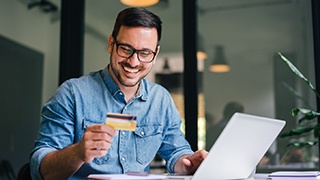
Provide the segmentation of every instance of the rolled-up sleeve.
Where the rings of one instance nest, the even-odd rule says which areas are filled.
[[[167,168],[170,173],[174,173],[174,167],[178,159],[182,156],[188,154],[193,154],[194,152],[192,151],[190,146],[180,128],[181,128],[181,123],[182,123],[180,115],[176,108],[176,107],[171,97],[166,98],[168,102],[168,106],[165,111],[166,116],[165,118],[167,123],[167,127],[164,136],[163,142],[158,153],[166,160],[166,164]]]
[[[33,150],[33,152],[31,154],[30,165],[31,175],[32,179],[37,180],[41,180],[42,178],[41,174],[40,173],[40,165],[44,157],[49,153],[55,151],[55,149],[54,148],[50,148],[42,147],[44,148],[39,147],[38,149]]]
[[[42,179],[40,172],[40,165],[43,159],[47,154],[56,150],[59,150],[69,145],[73,144],[74,136],[74,124],[73,117],[72,92],[66,82],[60,87],[52,98],[43,106],[42,111],[42,121],[40,126],[39,137],[35,142],[35,146],[33,150],[30,155],[30,166],[32,179]]]

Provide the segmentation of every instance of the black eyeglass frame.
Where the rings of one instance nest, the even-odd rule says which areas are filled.
[[[156,50],[155,52],[149,49],[145,50],[138,50],[129,45],[120,43],[119,44],[114,36],[113,38],[114,42],[116,46],[116,51],[117,55],[123,58],[127,58],[128,59],[132,57],[136,52],[137,54],[138,59],[140,62],[147,63],[151,63],[155,58],[158,50],[158,46],[157,44]],[[132,50],[132,54],[129,56],[128,57],[120,55],[118,52],[118,48],[120,45],[123,46],[127,47],[127,48]],[[152,59],[149,61],[144,61],[140,60],[140,57],[139,52],[143,52],[144,51],[150,51],[153,55]]]

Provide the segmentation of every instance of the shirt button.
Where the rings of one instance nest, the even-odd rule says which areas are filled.
[[[122,92],[119,93],[122,97],[123,93]]]
[[[122,157],[121,160],[124,161],[125,159],[126,158]]]
[[[126,132],[122,131],[122,135],[125,135],[125,133]]]
[[[143,130],[142,132],[139,133],[143,136],[144,134]]]

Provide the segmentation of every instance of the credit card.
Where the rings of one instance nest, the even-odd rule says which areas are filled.
[[[116,129],[121,130],[135,131],[136,127],[136,116],[127,114],[111,113],[107,113],[106,124],[107,125]]]

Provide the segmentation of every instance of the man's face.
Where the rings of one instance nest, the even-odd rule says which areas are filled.
[[[152,67],[155,62],[156,57],[152,62],[146,63],[139,61],[137,53],[135,53],[129,58],[120,57],[116,52],[117,48],[116,44],[112,36],[109,36],[108,43],[108,50],[110,54],[111,75],[113,76],[118,86],[132,87],[136,87],[140,84],[141,79],[148,75]],[[135,27],[131,27],[121,26],[118,36],[116,38],[117,43],[125,45],[133,48],[137,50],[150,50],[156,53],[157,45],[157,32],[155,28]]]

